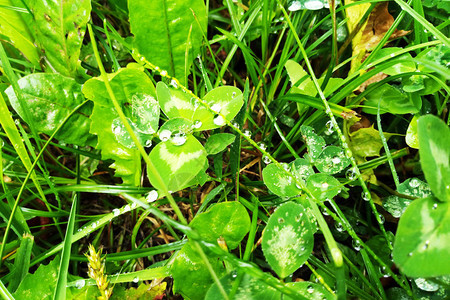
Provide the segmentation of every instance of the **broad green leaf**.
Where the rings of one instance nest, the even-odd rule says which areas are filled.
[[[337,179],[330,175],[321,173],[317,173],[312,175],[308,177],[307,182],[307,187],[316,198],[323,201],[327,199],[331,199],[335,196],[340,192],[342,187],[340,183]]]
[[[168,190],[174,192],[182,189],[188,186],[189,182],[202,170],[206,160],[206,152],[204,148],[193,135],[187,135],[184,139],[184,143],[178,143],[177,140],[171,139],[160,143],[153,148],[149,155],[150,159],[155,166],[159,173],[159,176],[149,172],[147,174],[151,184],[157,189],[161,191],[164,190],[161,184],[165,184]],[[158,179],[160,175],[164,183],[160,183]]]
[[[431,277],[450,274],[450,240],[448,237],[450,234],[450,202],[439,202],[433,197],[420,199],[415,200],[410,204],[400,219],[397,231],[394,245],[393,256],[394,261],[404,274],[411,277]]]
[[[308,153],[311,159],[311,161],[314,161],[319,155],[322,151],[323,149],[326,145],[325,141],[322,137],[317,135],[312,127],[302,125],[300,128],[302,136],[305,141],[307,145]]]
[[[203,0],[168,1],[164,0],[156,0],[152,1],[140,0],[129,0],[128,2],[131,31],[135,35],[134,45],[141,55],[145,57],[151,62],[178,79],[183,85],[188,74],[193,59],[198,55],[203,36],[207,30],[207,10]]]
[[[217,116],[208,110],[194,98],[179,89],[171,88],[159,81],[156,88],[159,102],[163,111],[168,118],[184,118],[193,122],[194,131],[200,131],[218,128],[226,124],[222,116]],[[207,102],[211,109],[223,115],[226,119],[230,121],[236,116],[243,104],[243,98],[242,93],[238,88],[229,86],[222,86],[214,89],[204,96],[203,100]]]
[[[350,147],[354,155],[364,158],[374,156],[380,156],[380,151],[383,146],[380,136],[379,131],[374,129],[373,125],[368,128],[362,128],[349,134],[351,140]],[[385,132],[384,133],[385,138],[386,136],[386,141],[393,135]]]
[[[301,158],[299,158],[290,163],[290,167],[291,171],[297,179],[299,179],[305,181],[310,175],[314,174],[314,171],[310,162],[305,159]]]
[[[401,194],[407,195],[419,198],[423,198],[431,196],[431,191],[427,183],[422,181],[417,178],[409,178],[399,185],[397,192]],[[399,218],[404,212],[412,200],[392,195],[383,201],[383,205],[384,209],[390,213],[393,217]]]
[[[83,87],[83,92],[86,97],[94,101],[94,109],[91,118],[92,123],[90,132],[98,135],[98,141],[97,148],[102,150],[102,159],[112,159],[116,162],[111,166],[116,169],[116,176],[120,176],[123,180],[124,184],[137,186],[140,182],[141,159],[138,151],[131,142],[128,132],[124,131],[123,124],[114,108],[107,91],[104,82],[99,78],[92,78],[85,83]],[[117,72],[109,75],[109,80],[111,87],[118,102],[125,114],[136,129],[135,133],[140,137],[139,129],[145,134],[149,134],[157,129],[159,120],[159,112],[155,98],[155,89],[151,81],[144,72],[136,69],[132,69],[124,68]]]
[[[412,148],[419,149],[419,144],[417,126],[417,119],[419,119],[415,116],[414,116],[411,121],[409,125],[406,133],[405,140],[408,146]]]
[[[160,299],[161,299],[165,293],[167,283],[165,282],[156,285],[155,286],[153,282],[149,284],[142,283],[136,288],[131,287],[127,289],[123,288],[121,289],[117,284],[114,288],[114,292],[110,300],[121,300],[125,299],[134,300]],[[96,299],[98,298],[93,298]]]
[[[36,271],[32,274],[28,273],[20,284],[17,290],[13,295],[16,299],[38,300],[47,299],[52,299],[54,291],[56,284],[60,260],[57,255],[50,263],[46,265],[40,265]]]
[[[260,300],[276,300],[281,299],[281,293],[272,287],[267,285],[262,281],[246,273],[244,273],[242,277],[239,286],[236,291],[233,299]],[[226,293],[228,294],[232,291],[235,281],[238,276],[234,271],[222,277],[220,281]],[[215,282],[209,289],[205,297],[205,300],[220,300],[224,299],[224,298]]]
[[[263,170],[263,179],[265,184],[271,192],[279,196],[284,197],[293,197],[298,195],[302,192],[300,188],[301,187],[297,187],[295,178],[288,174],[281,168],[290,169],[289,165],[285,164],[282,164],[282,168],[275,164],[268,164]]]
[[[306,281],[302,281],[304,282],[291,282],[286,284],[286,285],[295,289],[301,294],[308,299],[313,300],[333,300],[337,298],[327,290],[323,285]],[[286,296],[287,299],[291,299],[295,300],[292,297]]]
[[[189,225],[196,230],[202,240],[217,244],[219,238],[223,238],[228,248],[233,249],[237,247],[250,229],[250,218],[245,208],[238,202],[227,202],[214,205],[208,212],[197,215]],[[174,291],[178,292],[188,299],[202,299],[213,281],[205,264],[191,243],[189,241],[178,253],[175,258],[171,270],[174,281]],[[225,274],[225,270],[219,257],[213,254],[208,254],[209,261],[219,278]]]
[[[29,112],[30,120],[25,119],[26,115],[23,108],[20,104],[12,87],[9,87],[5,92],[8,96],[13,107],[25,122],[29,123],[33,123],[36,129],[46,134],[51,135],[60,124],[73,110],[85,100],[81,91],[81,85],[71,78],[65,77],[59,74],[34,73],[26,76],[17,81],[23,98],[26,102],[26,108]],[[89,118],[92,111],[92,103],[87,103],[70,117],[66,123],[56,135],[57,139],[66,143],[84,146],[95,142],[95,137],[89,134],[91,122]]]
[[[209,137],[205,144],[205,148],[208,154],[209,155],[213,155],[221,152],[226,149],[226,147],[232,143],[235,139],[235,135],[227,133],[219,133],[213,135]]]
[[[267,261],[273,270],[277,273],[280,278],[285,278],[297,270],[308,258],[312,251],[314,242],[313,235],[310,222],[302,205],[292,202],[288,202],[278,207],[270,217],[267,225],[263,233],[262,240],[262,249]]]
[[[79,56],[87,23],[90,17],[91,5],[91,0],[69,1],[55,0],[51,1],[31,0],[26,3],[34,14],[33,27],[35,31],[35,38],[45,56],[49,69],[54,70],[63,75],[75,77],[79,64]]]
[[[404,93],[398,89],[388,84],[384,84],[377,88],[366,95],[365,98],[363,111],[367,113],[376,115],[378,108],[378,103],[380,100],[380,114],[388,113],[395,114],[417,113],[420,109],[417,104],[413,103],[408,95]]]
[[[350,159],[346,157],[343,149],[339,147],[335,146],[328,146],[321,152],[315,161],[314,164],[321,173],[330,174],[335,174],[341,171],[347,167],[350,163]]]
[[[408,72],[412,72],[416,71],[416,64],[412,57],[408,52],[403,54],[399,55],[394,58],[396,60],[404,60],[390,67],[383,70],[382,72],[388,75],[395,75]],[[388,48],[383,48],[378,50],[373,56],[373,61],[380,60],[378,59],[383,59],[387,60],[391,57],[393,57],[395,52],[402,50],[402,48],[394,47],[390,47]]]
[[[299,90],[304,91],[304,86],[311,81],[310,77],[306,71],[301,67],[301,65],[296,62],[292,60],[288,60],[285,65],[286,70],[288,74],[291,84],[293,87],[298,81],[303,80],[296,86]]]
[[[418,124],[419,149],[421,165],[425,175],[425,177],[434,195],[441,201],[450,201],[450,128],[441,120],[435,116],[431,115],[427,115],[418,118]]]
[[[9,6],[25,9],[21,0],[0,0],[0,33],[8,37],[13,45],[34,65],[37,67],[39,66],[39,55],[38,50],[34,44],[34,38],[32,34],[31,28],[24,19],[28,12],[19,12],[6,8]]]

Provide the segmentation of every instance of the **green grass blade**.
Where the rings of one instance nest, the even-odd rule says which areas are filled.
[[[1,280],[0,282],[0,294],[4,300],[13,300],[15,299],[8,290],[5,286]]]
[[[30,234],[26,233],[22,237],[20,246],[16,254],[16,257],[14,263],[14,269],[11,275],[11,279],[9,283],[8,288],[11,292],[14,292],[22,281],[25,276],[28,272],[30,263],[30,259],[33,245],[34,241],[34,237]]]

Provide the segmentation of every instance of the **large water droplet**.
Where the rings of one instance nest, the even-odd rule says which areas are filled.
[[[361,198],[365,201],[369,201],[370,199],[370,192],[364,192],[364,190],[361,194]]]
[[[202,122],[199,120],[195,120],[192,126],[194,130],[195,129],[199,129],[202,125]]]
[[[262,157],[264,163],[266,164],[270,164],[272,162],[270,158],[268,156],[264,155],[263,158]]]
[[[341,222],[337,222],[336,224],[335,222],[335,227],[338,232],[343,232],[344,230],[344,228]]]
[[[333,164],[340,164],[341,162],[341,161],[340,157],[336,156],[337,157],[333,157],[331,160]]]
[[[116,208],[114,210],[113,208],[113,212],[112,210],[114,216],[116,217],[120,214],[120,210]]]
[[[278,223],[282,224],[283,223],[286,221],[282,218],[278,218]]]
[[[221,126],[225,124],[225,122],[224,118],[220,115],[216,115],[213,120],[213,123],[218,126]]]
[[[244,136],[249,137],[251,137],[251,131],[250,130],[246,130],[243,132]]]
[[[164,142],[170,139],[170,138],[172,134],[173,133],[169,130],[165,129],[161,131],[160,130],[159,136],[160,140]]]
[[[75,283],[75,287],[78,289],[82,289],[85,285],[85,280],[81,279],[79,281],[78,279]]]
[[[134,283],[138,283],[139,281],[139,276],[138,278],[137,276],[133,278],[132,282]]]
[[[144,147],[148,148],[152,146],[152,140],[146,140],[144,146]]]
[[[349,168],[346,172],[345,174],[347,179],[351,181],[355,180],[357,177],[357,173],[354,168]]]
[[[361,249],[361,244],[359,240],[354,239],[353,241],[352,239],[352,244],[353,248],[357,251],[360,251]]]
[[[267,148],[267,146],[265,144],[261,142],[259,145],[259,146],[262,150],[266,150]]]
[[[310,285],[310,286],[307,287],[307,292],[311,294],[314,293],[314,287]]]
[[[153,190],[149,192],[146,197],[146,201],[149,203],[156,201],[158,198],[158,192],[155,190]]]
[[[187,139],[186,134],[184,133],[176,133],[172,136],[171,140],[172,144],[177,145],[175,146],[180,146],[186,143]]]
[[[288,9],[290,11],[297,11],[301,9],[302,9],[302,5],[300,1],[292,1],[289,6]]]
[[[334,131],[334,126],[332,121],[330,119],[325,125],[326,129],[324,133],[327,135],[331,135]]]
[[[160,74],[162,77],[166,77],[168,74],[169,73],[165,70],[161,70]]]
[[[409,183],[409,184],[412,188],[416,188],[420,185],[420,181],[416,178],[412,178]]]
[[[215,103],[211,106],[211,110],[212,110],[217,113],[219,113],[221,110],[221,105],[219,103]]]

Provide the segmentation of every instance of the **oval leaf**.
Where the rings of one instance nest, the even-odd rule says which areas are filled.
[[[5,92],[8,96],[13,107],[25,122],[34,124],[38,131],[51,135],[64,119],[80,104],[85,100],[81,90],[81,85],[71,78],[56,74],[37,73],[28,75],[17,81],[21,90],[19,91],[26,102],[26,107],[32,120],[26,120],[24,111],[19,102],[12,87],[9,87]],[[90,142],[95,142],[95,137],[89,134],[91,122],[89,119],[92,111],[92,103],[87,103],[70,117],[66,123],[59,131],[56,136],[57,139],[66,143],[84,146]]]
[[[296,186],[296,182],[294,178],[286,173],[287,172],[275,164],[269,164],[264,168],[263,173],[263,179],[265,184],[271,192],[279,196],[286,197],[293,197],[298,195],[301,193],[301,189]],[[281,164],[287,168],[290,167],[286,164]]]
[[[313,235],[310,222],[302,205],[293,202],[289,202],[280,206],[271,216],[263,233],[262,240],[262,249],[268,263],[280,278],[284,278],[296,271],[308,258],[312,251],[314,242]]]
[[[337,179],[330,175],[319,173],[310,176],[307,180],[307,187],[315,197],[317,199],[323,201],[327,199],[331,199],[337,195],[341,190],[341,184]]]
[[[182,189],[188,186],[189,182],[201,171],[206,161],[206,152],[204,148],[193,135],[187,135],[184,144],[173,143],[173,139],[160,143],[153,148],[149,156],[159,173],[159,175],[147,172],[147,174],[151,184],[157,189],[161,191],[163,190],[163,183],[169,191],[174,192]],[[160,176],[163,182],[160,182],[158,178]]]
[[[393,252],[393,257],[394,261],[407,276],[414,277],[432,277],[450,274],[450,233],[450,202],[437,202],[435,198],[430,197],[421,199],[415,200],[410,204],[400,219],[396,235]]]
[[[350,159],[346,157],[343,149],[339,147],[335,146],[328,146],[321,152],[317,158],[314,163],[317,168],[321,173],[330,174],[334,174],[339,172],[346,168],[350,163]]]
[[[215,134],[209,137],[206,143],[205,144],[205,148],[208,154],[209,155],[213,155],[221,152],[226,149],[226,147],[232,143],[235,139],[235,135],[227,133],[218,133],[220,134]]]
[[[332,294],[322,285],[310,282],[305,281],[303,282],[295,282],[287,283],[286,285],[290,287],[292,287],[305,297],[306,299],[315,300],[333,300],[337,298]],[[288,296],[285,298],[289,299],[293,299],[294,298]]]
[[[450,201],[450,128],[441,120],[435,116],[431,115],[427,115],[419,118],[418,123],[419,149],[421,165],[428,183],[435,196],[442,201]]]

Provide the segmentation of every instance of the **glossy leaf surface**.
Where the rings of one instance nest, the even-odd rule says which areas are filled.
[[[235,135],[227,133],[218,133],[220,134],[215,134],[211,136],[210,136],[205,144],[205,148],[209,156],[210,155],[216,154],[226,149],[226,147],[232,143],[235,139]]]
[[[303,206],[293,202],[288,202],[278,207],[274,213],[270,217],[262,237],[262,249],[267,261],[273,270],[277,273],[280,278],[284,278],[296,271],[308,258],[312,251],[314,242],[310,221]]]
[[[270,191],[275,194],[279,196],[286,197],[293,197],[298,195],[301,193],[301,189],[296,184],[295,178],[288,174],[286,172],[283,168],[289,169],[289,165],[285,164],[281,164],[281,167],[275,164],[269,164],[262,171],[264,182]]]
[[[321,173],[317,173],[310,176],[307,180],[307,187],[316,198],[323,201],[327,199],[331,199],[339,193],[341,189],[341,184],[337,179],[330,175]]]
[[[189,68],[193,60],[198,54],[203,36],[202,32],[206,34],[207,21],[206,8],[203,0],[172,1],[160,0],[149,1],[143,0],[130,0],[128,2],[131,30],[135,37],[134,46],[138,49],[139,53],[145,57],[151,62],[178,79],[183,85],[185,82],[186,72]],[[188,50],[188,58],[185,57]]]
[[[410,205],[400,219],[397,231],[394,245],[393,256],[394,261],[407,276],[416,277],[433,277],[442,275],[446,275],[450,273],[450,240],[448,237],[450,234],[450,202],[439,202],[433,197],[414,200]]]
[[[419,152],[421,156],[421,165],[428,183],[435,196],[442,201],[450,201],[450,128],[440,119],[432,115],[428,115],[418,118]]]
[[[79,105],[85,100],[81,91],[81,85],[72,79],[58,74],[35,73],[21,78],[18,82],[23,99],[26,101],[26,108],[21,107],[12,86],[5,91],[9,98],[12,106],[21,117],[28,123],[33,123],[36,128],[41,132],[51,135],[64,119]],[[92,111],[92,103],[87,103],[70,117],[66,123],[56,135],[57,139],[66,143],[84,146],[95,141],[95,137],[89,134],[91,122],[89,118]],[[26,120],[25,117],[24,109],[28,110],[31,120]]]
[[[35,30],[35,38],[45,56],[50,68],[55,70],[63,75],[70,76],[74,76],[78,67],[78,60],[87,23],[90,17],[91,5],[91,1],[87,0],[73,1],[52,0],[52,1],[31,0],[26,2],[33,13],[34,17],[33,25]]]

